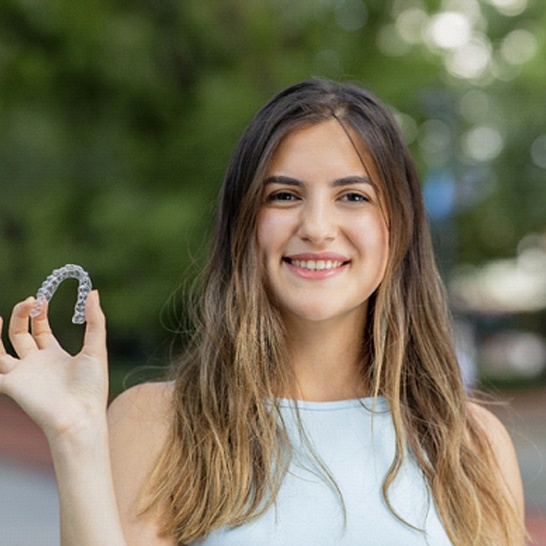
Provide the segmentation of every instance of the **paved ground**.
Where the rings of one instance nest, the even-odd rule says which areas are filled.
[[[60,545],[57,492],[53,474],[31,466],[0,459],[0,527],[0,545],[5,546],[56,546]]]
[[[46,440],[42,433],[11,400],[0,396],[0,546],[60,546],[59,528],[58,498],[51,460]]]
[[[0,396],[0,546],[59,546],[57,491],[47,444],[40,430],[8,399]],[[543,421],[546,414],[546,390],[511,394],[502,396],[509,405],[492,407],[511,432],[521,465],[526,494],[527,524],[535,546],[546,546],[546,426]]]

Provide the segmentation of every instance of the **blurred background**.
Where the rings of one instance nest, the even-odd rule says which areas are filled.
[[[546,6],[542,0],[115,0],[3,0],[0,6],[0,314],[6,318],[16,302],[34,293],[52,270],[70,262],[83,265],[100,291],[108,318],[113,396],[125,386],[160,373],[180,346],[186,294],[205,257],[218,188],[235,141],[258,108],[281,88],[312,75],[357,82],[372,90],[392,108],[418,165],[441,270],[448,286],[455,318],[458,347],[467,385],[493,392],[512,407],[497,410],[514,435],[526,484],[530,526],[537,537],[546,513],[546,476],[542,470],[546,439],[542,418],[546,409]],[[41,456],[39,434],[21,418],[9,402],[0,399],[0,461],[26,460],[43,479],[50,480],[47,453]],[[81,342],[81,327],[69,323],[76,294],[74,280],[62,284],[51,305],[52,324],[65,346],[76,352]],[[6,477],[18,474],[11,468],[0,476],[0,500],[24,489],[15,485],[8,491]],[[30,543],[13,534],[7,546]],[[31,495],[34,499],[37,476],[32,476]]]

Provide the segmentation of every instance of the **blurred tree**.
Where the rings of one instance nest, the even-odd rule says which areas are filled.
[[[218,0],[177,2],[173,0],[99,0],[69,1],[3,0],[0,9],[0,308],[4,316],[17,300],[34,291],[53,268],[72,262],[85,267],[102,293],[109,320],[113,359],[146,360],[167,337],[160,316],[170,294],[184,278],[192,278],[202,262],[216,193],[235,140],[258,107],[281,87],[313,75],[361,81],[392,105],[424,176],[441,167],[451,172],[457,185],[452,217],[458,233],[453,249],[458,260],[476,263],[495,256],[510,255],[526,232],[545,230],[546,111],[543,106],[546,8],[540,0],[386,0]],[[52,320],[66,324],[71,290],[65,290],[54,300]],[[69,346],[77,347],[80,332],[62,327]]]

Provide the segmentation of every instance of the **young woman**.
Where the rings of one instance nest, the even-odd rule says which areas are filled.
[[[239,141],[224,182],[210,261],[206,270],[193,342],[177,366],[174,381],[137,386],[120,396],[111,406],[106,420],[107,374],[104,318],[95,292],[88,298],[86,335],[82,352],[73,359],[62,350],[48,327],[47,310],[29,323],[32,297],[15,306],[8,330],[18,359],[0,351],[0,391],[14,398],[41,426],[49,439],[59,484],[63,544],[76,546],[273,545],[519,546],[524,543],[522,486],[512,444],[504,428],[489,412],[470,401],[464,391],[452,343],[443,290],[436,271],[417,178],[409,153],[388,110],[373,95],[353,85],[311,79],[282,91],[258,113]]]

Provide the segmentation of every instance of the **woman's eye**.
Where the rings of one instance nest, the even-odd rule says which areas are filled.
[[[371,200],[366,196],[360,193],[356,193],[351,192],[344,194],[342,197],[343,200],[351,202],[367,202]]]
[[[297,199],[297,196],[290,192],[284,191],[281,191],[270,194],[265,201],[269,202],[280,201],[293,201]]]

